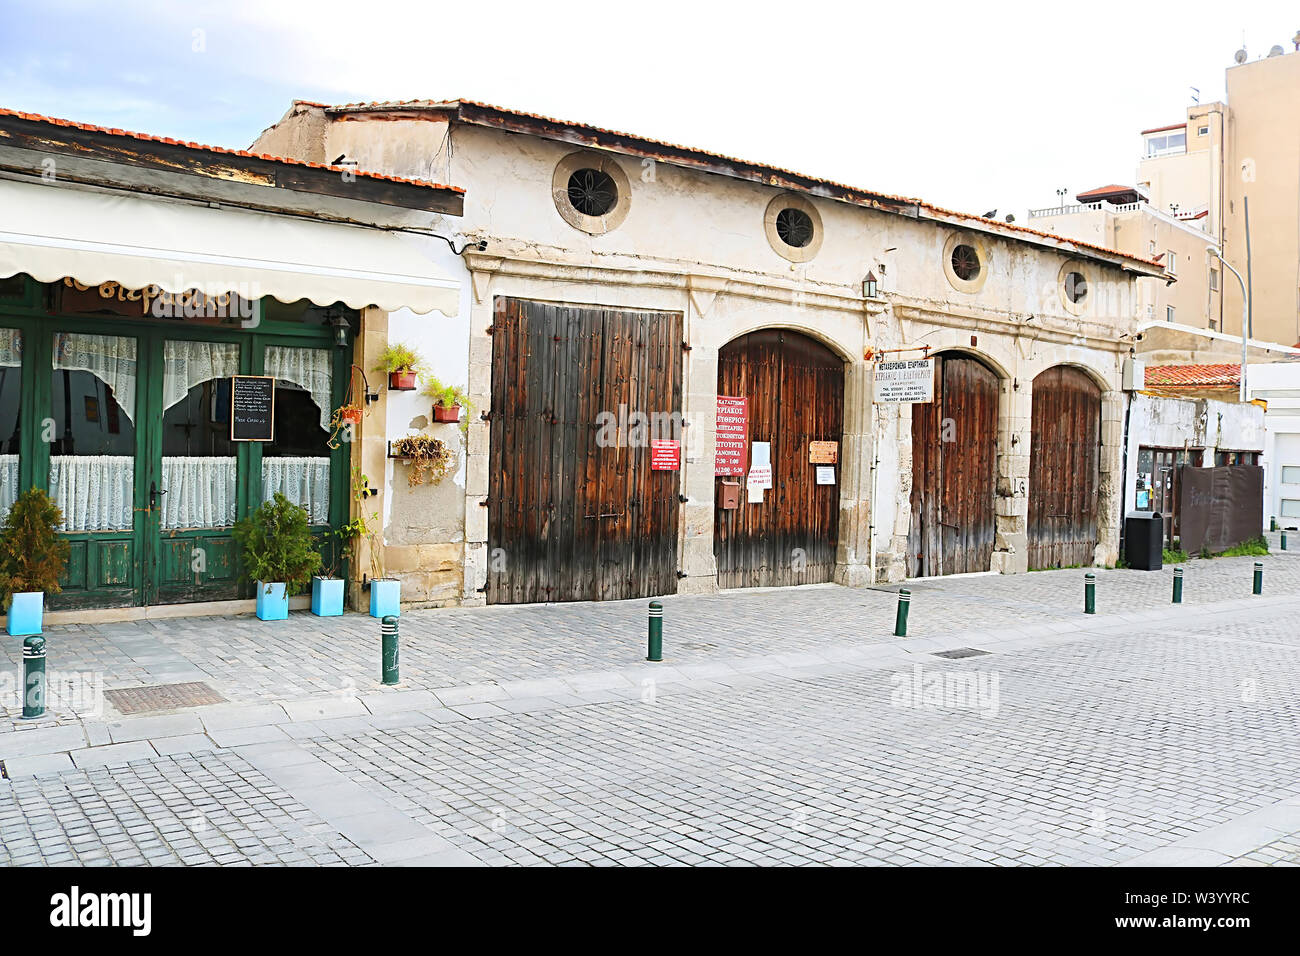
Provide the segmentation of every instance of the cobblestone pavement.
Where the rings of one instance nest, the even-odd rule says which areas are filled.
[[[378,624],[365,614],[323,619],[297,611],[285,622],[260,622],[250,616],[50,627],[47,632],[49,670],[101,675],[107,689],[202,680],[233,702],[290,700],[374,686],[378,667]],[[625,666],[644,657],[646,601],[407,611],[401,620],[403,686],[430,689],[491,681],[535,679],[576,671]],[[665,598],[665,643],[675,663],[704,663],[719,656],[810,652],[844,642],[889,643],[892,633],[897,588],[851,589],[827,585],[771,591],[743,591]],[[1030,622],[1076,621],[1081,613],[1083,569],[1010,576],[987,575],[914,581],[909,634],[920,638],[971,629],[990,630],[1021,627]],[[1098,614],[1168,605],[1173,568],[1157,572],[1097,569]],[[1190,606],[1250,595],[1253,558],[1222,558],[1185,564],[1185,602]],[[1266,595],[1300,594],[1300,551],[1266,556]],[[16,679],[21,665],[21,641],[0,639],[0,666]],[[26,727],[0,718],[0,733]]]
[[[677,637],[664,664],[608,670],[643,645],[640,626],[626,653],[565,655],[566,641],[590,649],[594,632],[549,631],[557,659],[521,681],[393,690],[278,705],[255,701],[0,736],[0,756],[11,779],[0,782],[0,863],[336,863],[608,865],[680,864],[1247,865],[1291,862],[1300,828],[1300,629],[1282,583],[1298,564],[1271,563],[1265,598],[1239,598],[1235,572],[1198,581],[1199,589],[1233,601],[1090,618],[1055,609],[1078,584],[1078,572],[918,583],[913,592],[952,607],[958,629],[894,641],[833,617],[893,595],[831,588],[674,600]],[[1167,575],[1102,574],[1098,587],[1130,604],[1161,598]],[[807,650],[763,653],[784,646],[739,613],[748,604],[757,616],[785,614]],[[514,627],[496,637],[499,662],[476,648],[480,667],[500,678],[518,673]],[[554,609],[488,609],[507,623]],[[953,659],[936,656],[964,645],[990,652]],[[1015,619],[1002,616],[1017,600],[1036,609]],[[1250,560],[1236,562],[1248,596]],[[576,618],[609,609],[585,606],[567,612]]]

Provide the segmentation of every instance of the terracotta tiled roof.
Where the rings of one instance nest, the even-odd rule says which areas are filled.
[[[341,166],[304,161],[243,150],[236,150],[112,128],[83,123],[32,113],[11,110],[0,107],[0,116],[5,116],[143,141],[159,143],[218,154],[258,159],[281,164],[310,167],[337,172],[350,172],[354,175],[370,179],[383,180],[439,190],[445,190],[463,194],[462,188],[425,181],[365,171],[348,166]]]
[[[1147,367],[1145,371],[1145,383],[1146,387],[1173,388],[1199,388],[1238,387],[1240,379],[1240,364],[1213,364],[1211,365],[1171,365]]]
[[[1121,193],[1138,193],[1137,187],[1131,186],[1127,186],[1115,184],[1099,187],[1076,194],[1076,201],[1085,202],[1092,197],[1101,197]]]
[[[587,135],[622,138],[669,150],[686,153],[731,165],[744,166],[834,189],[863,194],[886,204],[914,206],[943,218],[981,223],[1016,239],[1018,233],[1049,240],[1056,246],[1086,250],[1159,268],[1158,262],[1128,253],[997,220],[951,210],[914,198],[882,193],[829,180],[812,177],[790,170],[740,159],[687,146],[508,108],[466,99],[437,100],[414,99],[410,100],[361,102],[322,107],[329,112],[358,112],[399,109],[456,111],[465,106],[513,117],[529,119],[551,126],[575,130]],[[321,108],[321,104],[296,99],[293,104]]]

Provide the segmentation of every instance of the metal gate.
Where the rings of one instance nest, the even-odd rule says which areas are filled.
[[[679,470],[651,470],[651,437],[681,438],[672,432],[680,419],[682,384],[682,314],[631,312],[503,298],[498,300],[493,327],[493,375],[489,461],[487,602],[496,603],[608,600],[672,593],[676,590]]]
[[[996,374],[976,359],[960,355],[936,355],[934,402],[912,405],[912,513],[909,533],[908,576],[928,576],[990,570],[995,534],[994,510],[999,386]]]
[[[1036,376],[1032,388],[1031,445],[1028,514],[1028,567],[1033,570],[1093,564],[1098,540],[1098,497],[1101,430],[1101,389],[1081,370],[1066,366],[1054,366]]]
[[[727,343],[719,352],[718,395],[748,398],[748,442],[770,442],[774,485],[759,503],[747,503],[743,489],[736,509],[715,508],[714,548],[720,587],[733,588],[831,582],[835,572],[839,505],[840,461],[833,466],[834,484],[817,484],[816,466],[810,462],[810,441],[841,442],[844,394],[844,362],[829,349],[804,334],[786,330],[759,330]]]

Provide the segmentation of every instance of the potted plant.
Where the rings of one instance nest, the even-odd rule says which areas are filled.
[[[417,375],[423,368],[423,360],[417,351],[402,343],[394,343],[385,347],[378,357],[377,371],[387,372],[389,377],[389,389],[396,391],[410,391],[416,388]]]
[[[343,614],[345,580],[337,575],[343,562],[353,557],[355,540],[367,530],[364,518],[358,516],[328,535],[334,543],[330,551],[330,556],[323,573],[312,576],[311,611],[317,616],[339,616]]]
[[[468,412],[471,408],[467,392],[455,385],[444,385],[435,377],[430,377],[425,383],[422,394],[433,399],[432,417],[435,422],[454,423],[459,421],[462,407]]]
[[[432,436],[424,434],[403,436],[390,442],[390,457],[401,460],[412,466],[408,475],[408,486],[413,487],[421,485],[427,480],[435,484],[446,475],[451,459],[451,451],[444,442]]]
[[[41,633],[43,620],[43,601],[45,593],[58,593],[61,589],[59,582],[66,566],[70,550],[69,543],[58,535],[57,529],[63,522],[62,513],[42,489],[32,488],[17,497],[0,531],[0,594],[7,609],[7,631],[12,636],[23,636]]]
[[[243,548],[244,577],[255,582],[257,602],[256,613],[260,620],[282,620],[288,617],[288,597],[303,590],[321,565],[321,557],[313,545],[306,510],[291,502],[282,494],[277,492],[272,501],[265,502],[251,515],[238,522],[233,531],[235,539]]]

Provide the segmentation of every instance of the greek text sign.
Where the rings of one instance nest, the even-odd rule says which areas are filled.
[[[716,443],[715,476],[740,476],[746,474],[747,398],[739,397],[718,396],[716,410]]]
[[[877,363],[874,372],[874,403],[928,403],[933,401],[934,359],[918,359]]]

